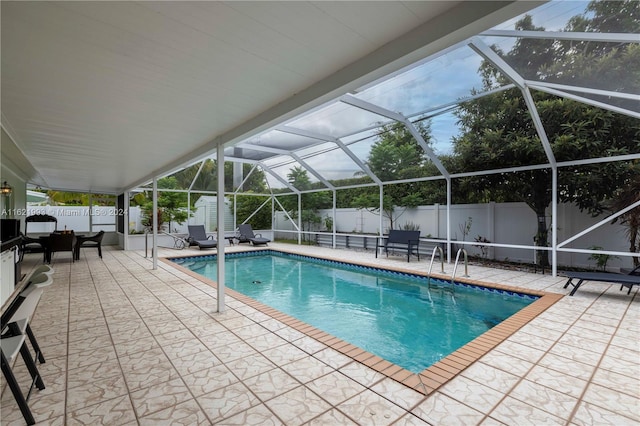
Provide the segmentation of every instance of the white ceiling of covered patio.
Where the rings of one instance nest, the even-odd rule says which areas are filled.
[[[214,152],[219,143],[229,147],[337,98],[349,100],[349,93],[545,2],[477,1],[339,2],[2,2],[2,127],[12,140],[3,137],[3,158],[10,154],[11,171],[31,184],[58,190],[101,193],[118,193],[176,169]]]

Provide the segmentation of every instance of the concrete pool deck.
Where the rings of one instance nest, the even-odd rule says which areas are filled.
[[[36,421],[42,424],[275,424],[376,424],[416,425],[469,424],[597,424],[636,425],[640,423],[640,313],[636,288],[629,296],[616,285],[586,284],[574,297],[562,297],[516,330],[446,382],[422,390],[389,376],[379,364],[356,361],[331,345],[337,342],[309,337],[286,318],[277,319],[277,313],[266,314],[249,301],[227,294],[227,311],[216,313],[216,290],[209,284],[161,261],[156,271],[142,253],[105,248],[103,261],[92,251],[83,252],[80,260],[74,263],[63,252],[54,256],[54,284],[46,290],[31,324],[48,361],[40,366],[47,389],[33,394],[30,402]],[[570,290],[562,288],[567,278],[470,266],[469,277],[480,282],[511,285],[522,289],[566,295]],[[373,253],[271,243],[270,248],[424,273],[428,268],[428,261],[406,263],[402,256],[374,259]],[[3,425],[25,424],[12,396],[3,386],[1,419]],[[206,251],[161,249],[160,256],[199,255]],[[23,274],[42,262],[40,254],[26,255]],[[21,359],[15,365],[20,383],[27,383]],[[234,246],[226,251],[247,250],[251,246]],[[445,275],[450,275],[453,265],[445,265]]]

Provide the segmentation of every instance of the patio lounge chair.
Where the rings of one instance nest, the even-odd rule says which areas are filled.
[[[207,236],[205,230],[204,225],[188,225],[188,230],[189,234],[188,239],[190,246],[197,245],[200,249],[204,249],[217,248],[217,240],[213,239],[213,236]]]
[[[572,297],[584,281],[590,281],[621,284],[620,291],[625,287],[629,288],[627,294],[630,294],[633,285],[640,285],[640,266],[632,270],[628,274],[624,274],[601,272],[566,272],[568,279],[563,288],[567,288],[569,285],[573,285],[573,289],[569,295]],[[572,281],[577,279],[577,284]]]
[[[265,238],[260,234],[254,234],[251,224],[240,224],[238,230],[238,237],[239,243],[245,243],[249,242],[253,245],[259,245],[266,244],[272,240]]]

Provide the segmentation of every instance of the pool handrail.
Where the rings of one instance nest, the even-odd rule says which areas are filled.
[[[431,276],[432,268],[436,251],[439,251],[441,264],[441,273],[445,274],[444,273],[444,256],[442,248],[439,245],[433,248],[430,264],[428,274],[428,283],[427,287],[429,299],[432,302],[431,296],[429,291],[431,288]],[[444,287],[438,287],[443,290],[447,290],[451,292],[452,301],[456,304],[454,295],[455,287],[452,280],[451,285],[448,288]]]
[[[439,246],[435,246],[432,252],[432,254],[429,268],[428,273],[428,286],[430,286],[432,269],[433,264],[436,251],[439,251],[440,258],[441,264],[441,273],[444,273],[444,256],[442,248]]]
[[[453,285],[454,281],[461,252],[463,253],[464,257],[464,262],[465,272],[463,276],[464,277],[469,277],[468,272],[468,257],[467,252],[464,248],[460,248],[457,253],[453,271],[451,278],[451,282]]]

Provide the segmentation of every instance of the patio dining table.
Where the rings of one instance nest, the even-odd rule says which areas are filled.
[[[67,234],[73,234],[72,229],[71,231],[67,230],[68,231],[59,231],[52,233],[48,235],[42,235],[38,237],[43,247],[44,253],[44,259],[45,263],[51,263],[52,252],[49,241],[50,241],[51,235],[58,234],[56,235]],[[83,234],[74,234],[75,238],[82,237],[85,235]],[[72,248],[70,251],[73,253],[76,251]]]

